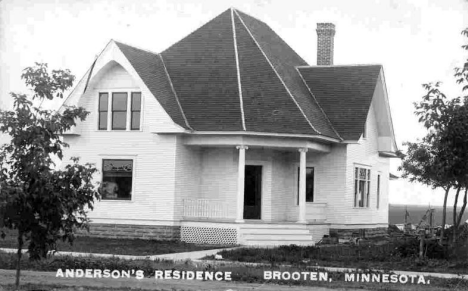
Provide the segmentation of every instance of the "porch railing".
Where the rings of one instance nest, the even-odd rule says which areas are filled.
[[[216,218],[228,218],[228,204],[224,200],[212,199],[183,199],[183,216],[193,218],[203,218],[207,219]]]

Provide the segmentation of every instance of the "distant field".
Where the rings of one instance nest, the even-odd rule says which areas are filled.
[[[389,224],[400,224],[404,223],[405,217],[406,208],[410,215],[409,222],[416,224],[418,224],[423,216],[429,208],[428,206],[414,205],[403,205],[389,204]],[[435,208],[435,213],[434,217],[436,225],[441,225],[443,206],[433,206],[430,208]],[[453,205],[448,205],[447,210],[447,224],[453,224]],[[462,221],[468,220],[468,206],[464,215]]]

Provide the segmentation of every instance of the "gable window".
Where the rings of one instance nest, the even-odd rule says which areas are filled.
[[[133,160],[123,159],[103,159],[102,172],[103,173],[102,180],[102,199],[109,200],[131,200],[132,192],[133,170]]]
[[[376,204],[377,209],[379,209],[380,199],[380,173],[377,177],[377,196],[376,198],[377,202],[377,206]]]
[[[98,109],[99,113],[98,130],[140,130],[141,124],[141,92],[99,92],[99,102]]]
[[[306,167],[306,202],[314,202],[314,167]],[[299,191],[300,185],[299,187],[300,175],[300,168],[298,168],[298,183],[297,181],[298,188],[297,186],[298,192],[297,199],[297,203],[299,206]]]
[[[107,125],[108,117],[108,93],[99,93],[99,110],[98,108],[99,114],[99,122],[98,126],[99,130],[107,130],[108,124]]]
[[[117,93],[112,93],[112,129],[115,130],[124,130],[126,129],[127,111],[127,93],[123,93],[119,92]]]
[[[354,207],[369,207],[370,174],[370,169],[359,167],[355,167],[355,171],[354,178],[355,182],[354,187]]]
[[[139,92],[133,92],[131,96],[131,130],[138,130],[140,129],[140,125],[141,105],[141,93]]]

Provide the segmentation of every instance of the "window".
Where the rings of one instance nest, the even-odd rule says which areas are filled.
[[[126,128],[127,112],[127,93],[123,93],[119,92],[120,93],[113,93],[112,96],[112,129],[115,130],[125,130]]]
[[[355,167],[355,192],[354,207],[367,207],[369,206],[369,202],[370,178],[370,169]]]
[[[133,92],[131,95],[131,130],[139,130],[140,128],[140,124],[141,104],[141,93],[139,92]]]
[[[142,101],[141,92],[100,92],[99,95],[98,115],[99,113],[98,130],[140,130],[141,126],[141,103]]]
[[[102,169],[103,174],[102,183],[102,199],[113,200],[130,200],[132,195],[133,165],[133,160],[115,159],[104,159]]]
[[[377,199],[377,206],[376,204],[377,209],[379,209],[380,197],[380,173],[377,177],[377,196],[376,201]]]
[[[306,202],[314,202],[314,168],[312,167],[306,167]],[[299,190],[300,188],[299,184],[300,178],[300,168],[298,168],[298,193],[297,204],[299,204]]]
[[[108,93],[99,93],[99,118],[98,127],[99,125],[99,130],[107,130],[108,112]]]

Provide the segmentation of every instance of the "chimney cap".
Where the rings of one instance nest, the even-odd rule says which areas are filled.
[[[317,29],[333,29],[334,31],[335,27],[335,24],[331,23],[317,23]]]
[[[317,28],[316,30],[318,34],[327,34],[334,35],[335,33],[335,24],[331,23],[317,23]]]

